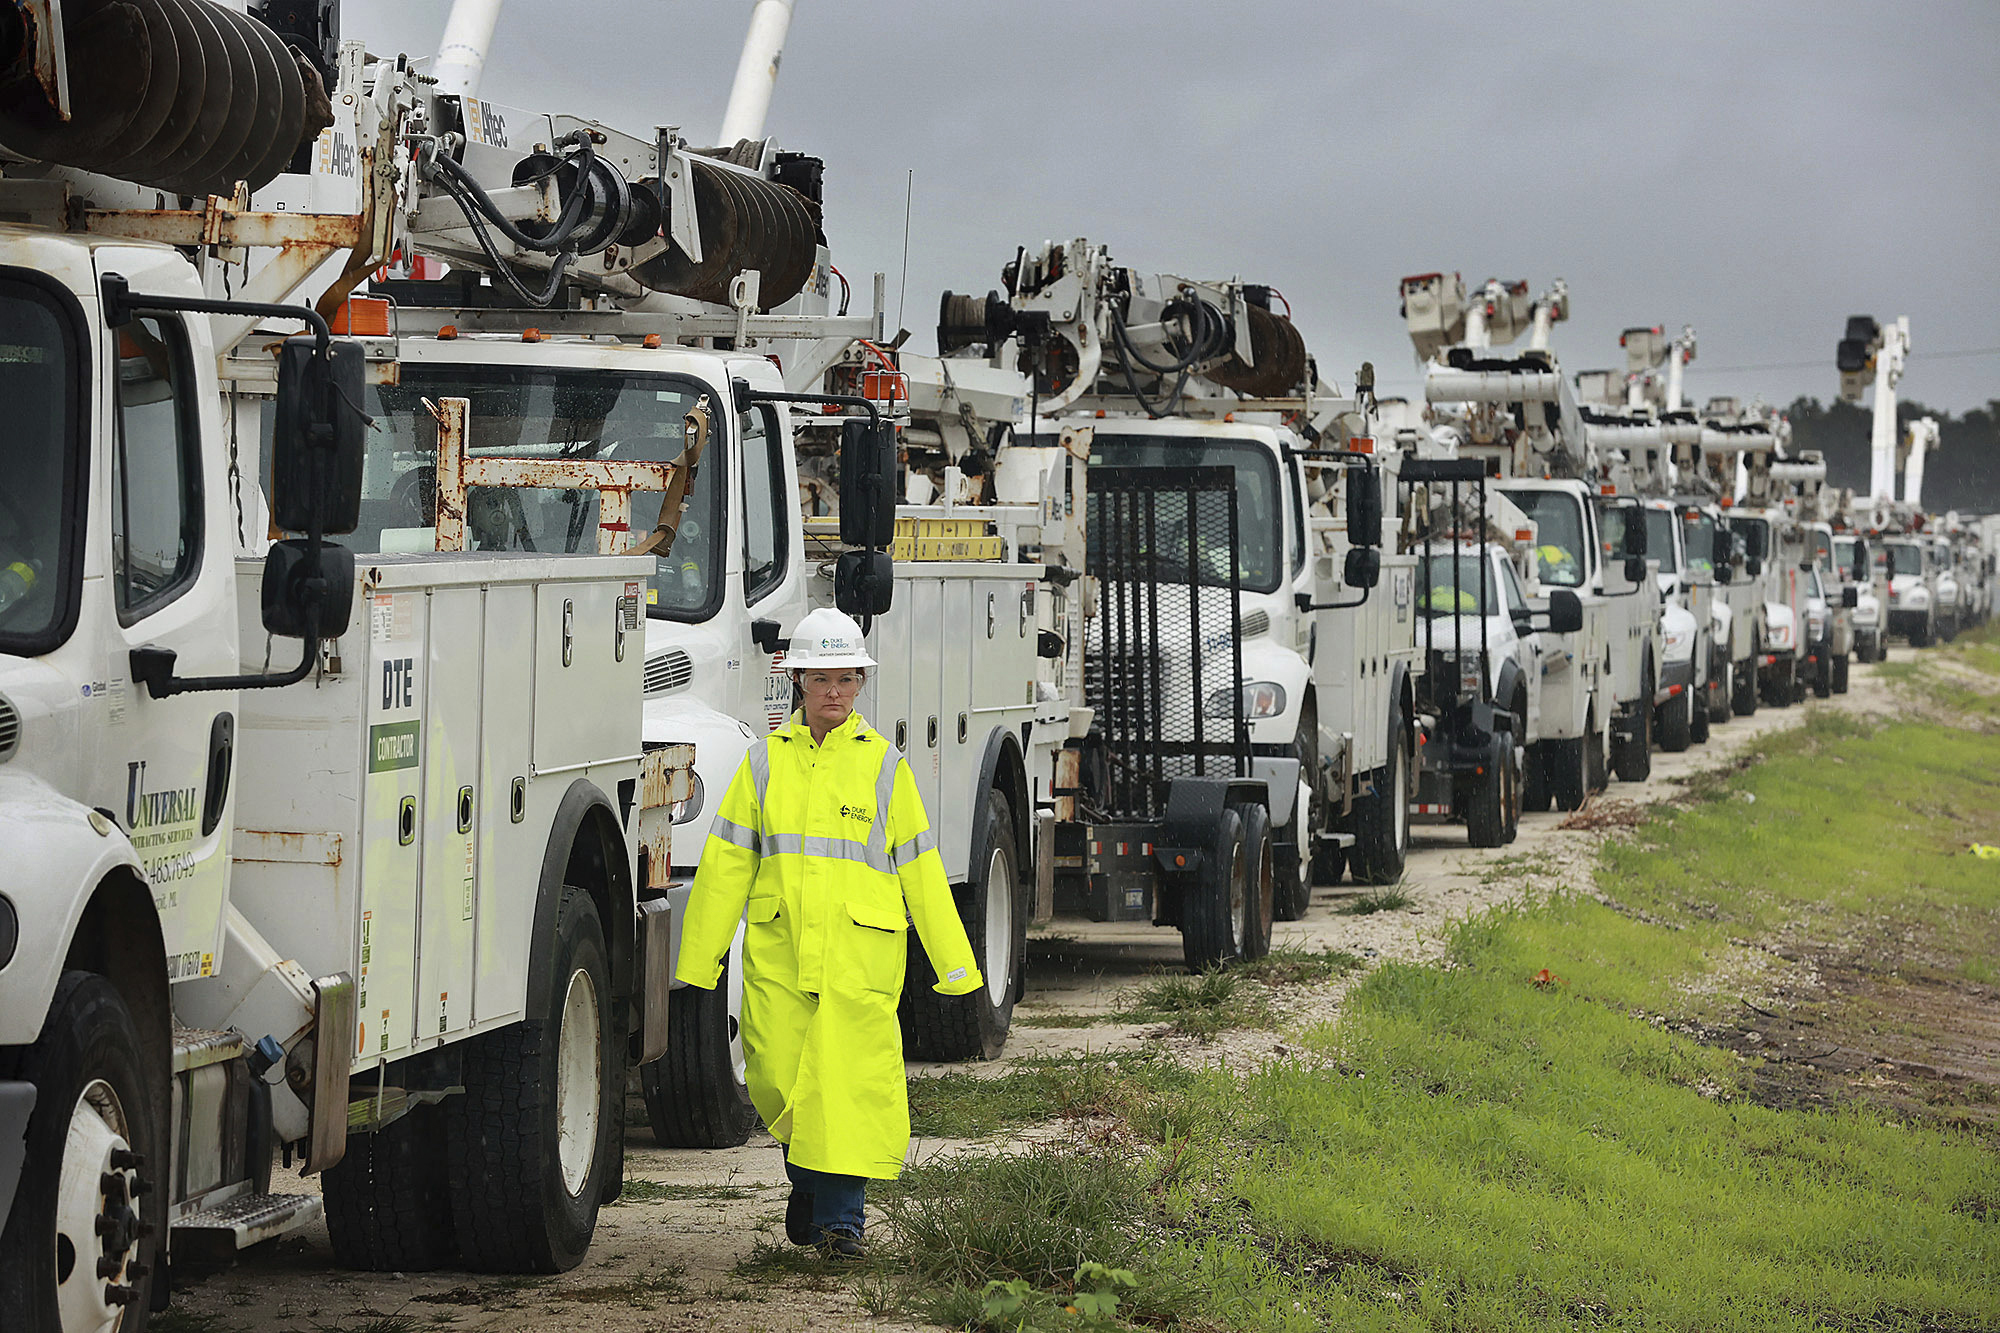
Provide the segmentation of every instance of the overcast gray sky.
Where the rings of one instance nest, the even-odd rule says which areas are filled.
[[[887,271],[892,332],[901,270],[906,171],[915,171],[904,322],[918,350],[931,350],[940,290],[987,291],[1017,245],[1088,235],[1133,268],[1270,283],[1286,295],[1325,373],[1344,386],[1362,359],[1375,361],[1384,394],[1415,386],[1417,373],[1396,305],[1399,276],[1433,269],[1570,286],[1574,315],[1555,340],[1567,370],[1622,365],[1617,332],[1629,324],[1696,325],[1690,395],[1834,396],[1833,348],[1849,313],[1911,317],[1914,349],[1903,394],[1958,411],[2000,396],[2000,66],[2000,3],[1453,4],[1039,0],[986,3],[799,0],[766,132],[826,160],[828,241],[864,303],[873,271]],[[502,15],[481,92],[489,100],[598,118],[637,133],[674,123],[699,144],[714,139],[751,9],[750,0],[513,0]],[[378,53],[434,51],[450,0],[345,0],[343,29]]]

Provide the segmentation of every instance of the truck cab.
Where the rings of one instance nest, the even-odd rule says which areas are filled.
[[[1885,632],[1883,602],[1884,587],[1878,587],[1869,539],[1857,533],[1839,532],[1834,535],[1832,569],[1844,587],[1855,589],[1855,604],[1851,611],[1854,640],[1852,658],[1864,663],[1881,660]]]
[[[1877,570],[1886,577],[1888,591],[1886,633],[1905,637],[1912,647],[1929,647],[1936,641],[1939,621],[1936,600],[1936,566],[1926,543],[1918,536],[1889,536],[1871,544]]]
[[[1560,588],[1576,595],[1581,605],[1582,628],[1568,634],[1551,634],[1545,642],[1540,675],[1541,758],[1549,797],[1559,809],[1572,809],[1605,783],[1613,723],[1638,696],[1638,667],[1632,663],[1630,697],[1620,696],[1613,660],[1625,665],[1631,656],[1628,618],[1604,590],[1597,508],[1583,482],[1558,479],[1509,479],[1494,485],[1536,525],[1538,579],[1544,594],[1535,609],[1547,611],[1547,593]],[[1631,602],[1638,590],[1629,589],[1623,599]]]
[[[1647,550],[1661,598],[1660,675],[1656,688],[1655,731],[1664,750],[1678,752],[1707,739],[1709,720],[1706,688],[1711,675],[1712,567],[1706,560],[1697,566],[1688,547],[1679,505],[1671,499],[1650,499],[1641,504],[1647,529]]]

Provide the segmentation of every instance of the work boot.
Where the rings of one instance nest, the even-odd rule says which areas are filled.
[[[814,1195],[795,1186],[788,1200],[785,1222],[785,1229],[788,1240],[794,1245],[803,1247],[812,1245],[820,1239],[819,1230],[812,1222]]]
[[[834,1261],[858,1261],[866,1258],[866,1248],[861,1236],[845,1228],[831,1228],[823,1230],[819,1244],[820,1253],[824,1258]]]

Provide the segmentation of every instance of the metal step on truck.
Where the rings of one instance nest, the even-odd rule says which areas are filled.
[[[1326,389],[1277,293],[1267,286],[1148,273],[1115,264],[1105,247],[1080,239],[1021,251],[1001,270],[1002,287],[981,298],[948,292],[941,299],[938,358],[901,357],[915,407],[934,422],[938,449],[961,473],[1004,480],[1004,441],[1053,442],[1057,430],[1089,428],[1090,466],[1168,470],[1225,466],[1235,476],[1242,541],[1232,560],[1242,617],[1202,632],[1229,636],[1241,658],[1253,766],[1269,779],[1278,920],[1296,919],[1308,909],[1313,883],[1390,883],[1400,877],[1408,844],[1407,806],[1415,762],[1414,676],[1421,671],[1411,599],[1414,557],[1381,548],[1383,509],[1394,501],[1397,455],[1376,453],[1372,389],[1360,383],[1350,398]],[[1190,680],[1196,644],[1172,635],[1160,645],[1171,670]],[[1301,780],[1279,777],[1280,764],[1297,765]],[[1205,695],[1200,707],[1220,711],[1228,701]],[[1003,398],[1014,417],[1000,422]]]

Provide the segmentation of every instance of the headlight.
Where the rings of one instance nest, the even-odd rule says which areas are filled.
[[[1769,626],[1769,635],[1772,648],[1787,649],[1793,646],[1793,626],[1789,624],[1778,624]]]
[[[691,791],[689,797],[670,806],[670,822],[674,825],[685,825],[700,815],[704,802],[705,787],[699,773],[691,773]]]
[[[1816,613],[1808,617],[1808,638],[1815,641],[1824,637],[1825,623],[1824,614]]]
[[[1254,681],[1245,683],[1242,688],[1243,713],[1252,720],[1280,716],[1285,710],[1287,697],[1283,686],[1275,682]],[[1204,711],[1210,717],[1228,717],[1233,711],[1229,690],[1220,690],[1210,694]]]
[[[1664,631],[1664,648],[1667,656],[1676,658],[1691,654],[1694,635],[1692,630]]]

